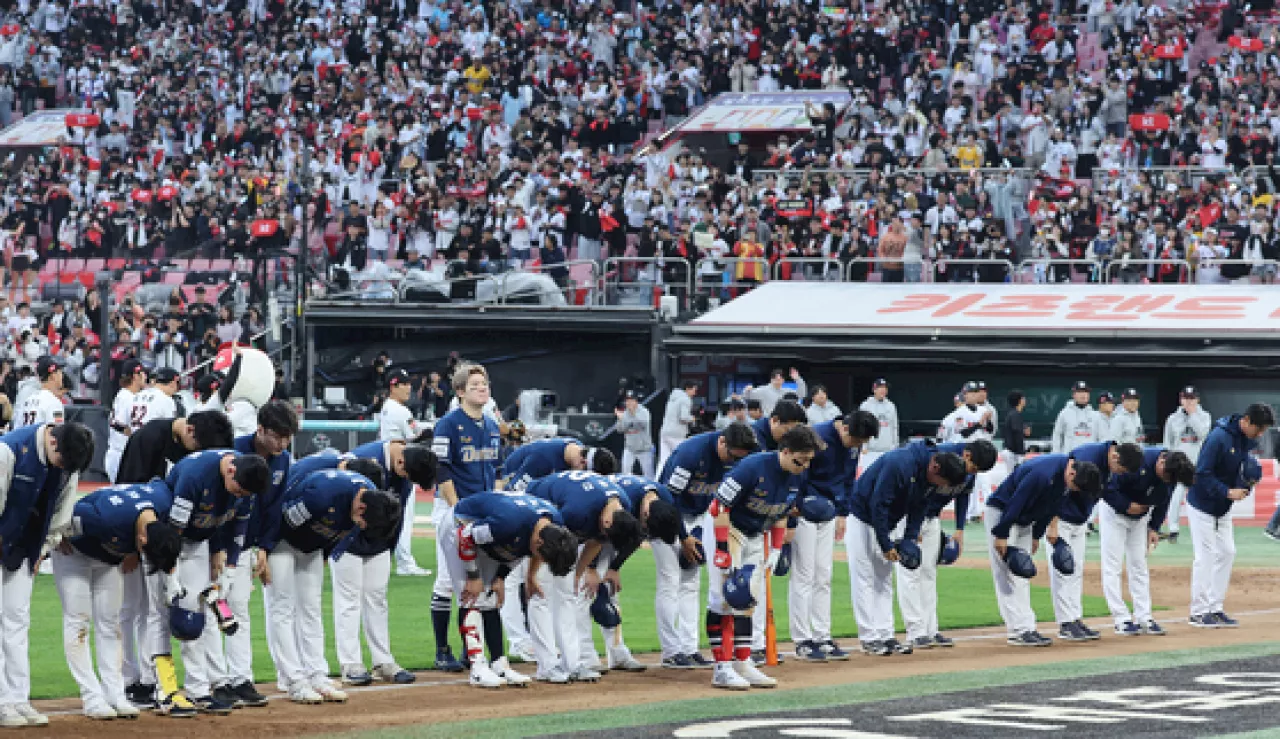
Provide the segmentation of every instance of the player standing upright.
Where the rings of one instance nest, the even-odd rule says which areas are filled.
[[[1200,406],[1198,393],[1194,387],[1188,386],[1179,391],[1180,407],[1167,418],[1164,428],[1163,439],[1165,448],[1174,451],[1180,451],[1186,454],[1193,464],[1197,463],[1201,448],[1213,426],[1212,416]],[[1169,506],[1168,521],[1168,540],[1172,543],[1176,543],[1180,529],[1180,521],[1183,502],[1189,489],[1178,484],[1174,489]]]
[[[944,418],[940,425],[938,436],[940,441],[947,443],[961,443],[977,440],[990,440],[993,436],[995,428],[992,411],[982,407],[979,403],[979,383],[971,381],[966,383],[962,390],[963,402]]]
[[[114,484],[119,469],[121,457],[133,428],[130,423],[130,416],[135,396],[145,385],[147,377],[145,367],[137,360],[128,360],[123,364],[119,381],[120,386],[113,401],[109,424],[108,447],[105,458],[105,467],[109,478]]]
[[[679,445],[662,470],[659,480],[672,493],[689,536],[676,547],[657,542],[652,544],[657,572],[655,611],[664,667],[676,669],[709,668],[715,664],[701,655],[698,649],[701,565],[705,564],[704,552],[712,550],[714,522],[708,512],[717,491],[729,467],[758,449],[754,432],[746,423],[734,422],[719,432],[710,432],[691,437]],[[707,572],[712,590],[720,588],[720,569],[713,568]]]
[[[486,370],[478,364],[461,363],[455,371],[451,382],[460,405],[436,422],[432,447],[439,461],[439,479],[432,517],[437,530],[437,562],[443,562],[447,553],[442,548],[443,531],[440,525],[458,502],[471,494],[495,490],[497,463],[502,442],[498,423],[483,412],[490,399],[489,377]],[[455,589],[447,567],[437,567],[432,599],[432,624],[437,646],[436,669],[460,673],[464,669],[449,649],[448,635],[450,612]],[[502,637],[499,613],[485,611],[478,617],[495,619],[495,625],[485,627],[485,634],[495,631]]]
[[[1091,392],[1088,382],[1080,381],[1073,384],[1072,397],[1060,412],[1055,422],[1052,440],[1052,453],[1057,454],[1065,454],[1084,444],[1097,443],[1102,439],[1104,431],[1099,413],[1090,406]]]
[[[61,424],[64,419],[64,404],[61,399],[66,392],[63,368],[65,364],[62,359],[54,356],[42,356],[36,362],[36,375],[40,382],[40,389],[26,398],[14,411],[14,429],[41,424]]]
[[[407,405],[412,391],[411,381],[408,372],[402,369],[394,369],[387,374],[388,395],[381,409],[379,440],[416,441],[422,432]],[[404,576],[430,576],[430,571],[418,565],[412,551],[412,539],[415,522],[416,495],[412,493],[408,497],[394,554],[396,574]]]
[[[867,454],[865,462],[869,463],[880,454],[897,448],[899,439],[899,424],[896,406],[888,397],[889,384],[885,378],[879,378],[873,382],[872,395],[863,401],[859,409],[874,414],[879,422],[879,434],[867,444]]]
[[[180,375],[171,368],[161,368],[154,373],[153,384],[137,393],[130,414],[130,424],[135,432],[148,422],[159,419],[170,419],[179,416],[176,402],[174,396],[178,390]]]

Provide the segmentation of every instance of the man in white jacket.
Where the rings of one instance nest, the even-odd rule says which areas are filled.
[[[677,446],[689,436],[689,427],[694,421],[692,406],[692,399],[697,395],[698,383],[686,379],[681,388],[673,389],[667,401],[660,433],[660,456],[657,468],[660,472]]]
[[[1102,419],[1096,410],[1090,406],[1091,392],[1088,382],[1080,381],[1073,386],[1071,399],[1060,412],[1055,424],[1052,440],[1052,452],[1056,454],[1067,454],[1082,445],[1100,441],[1103,437]]]
[[[824,385],[817,384],[812,387],[812,393],[810,405],[806,410],[809,425],[814,425],[842,417],[842,412],[838,405],[831,401]]]
[[[1186,453],[1193,464],[1197,462],[1201,447],[1212,428],[1213,422],[1211,415],[1199,405],[1198,391],[1192,386],[1186,386],[1180,392],[1180,408],[1167,418],[1164,428],[1163,443],[1165,448],[1171,451],[1180,451]],[[1175,487],[1170,499],[1167,519],[1168,523],[1168,542],[1176,543],[1180,529],[1179,519],[1181,514],[1181,508],[1187,492],[1186,486],[1180,484]]]
[[[868,442],[867,451],[877,456],[882,453],[895,449],[899,442],[899,423],[895,404],[888,397],[889,385],[886,379],[880,378],[874,381],[872,395],[862,402],[859,410],[868,411],[877,417],[880,425],[879,434]],[[863,459],[868,464],[875,458],[873,457]]]

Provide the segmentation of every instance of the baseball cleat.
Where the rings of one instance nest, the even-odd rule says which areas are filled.
[[[716,662],[705,657],[699,652],[694,652],[684,656],[686,656],[696,669],[711,669],[715,667]]]
[[[1280,541],[1280,531],[1274,530],[1268,527],[1264,528],[1263,535],[1269,539],[1276,541]]]
[[[198,712],[194,704],[184,694],[176,693],[158,702],[156,710],[157,714],[177,718],[188,718],[196,716]]]
[[[1202,614],[1200,615],[1191,615],[1188,619],[1188,624],[1197,628],[1219,628],[1216,620],[1212,614]]]
[[[311,705],[323,704],[324,697],[308,685],[298,685],[291,690],[289,696],[292,701],[296,703]]]
[[[593,650],[580,656],[580,664],[591,670],[604,674],[608,672],[609,668],[599,657]]]
[[[795,654],[797,658],[805,662],[824,663],[828,660],[824,651],[817,645],[810,641],[803,641],[795,645]]]
[[[545,682],[551,684],[562,685],[567,684],[571,681],[569,673],[558,665],[550,669],[545,671],[540,670],[535,673],[534,679],[539,682]]]
[[[1079,629],[1078,624],[1070,622],[1060,624],[1060,628],[1058,634],[1058,638],[1064,641],[1085,641],[1089,640],[1088,635]]]
[[[0,705],[0,728],[17,728],[28,726],[26,719],[18,713],[12,705]]]
[[[724,662],[715,664],[713,676],[713,687],[731,690],[749,690],[752,684],[736,671],[731,663]]]
[[[819,647],[830,661],[843,661],[848,660],[850,656],[848,652],[844,650],[833,640],[829,638],[819,643]]]
[[[472,664],[469,678],[471,686],[489,689],[497,689],[502,687],[506,684],[505,680],[497,675],[483,659],[477,659]]]
[[[1081,620],[1077,619],[1074,623],[1076,624],[1078,630],[1091,640],[1099,640],[1101,637],[1101,633],[1093,629]]]
[[[932,637],[926,636],[920,636],[911,640],[910,642],[915,649],[932,649],[935,645]]]
[[[395,684],[413,684],[416,680],[416,676],[411,672],[394,663],[386,663],[379,665],[375,665],[373,669],[373,677],[380,681],[389,682]]]
[[[265,707],[268,703],[268,699],[263,695],[257,691],[254,685],[251,681],[246,681],[232,687],[231,691],[237,698],[241,706],[248,707]]]
[[[1166,541],[1171,544],[1176,544],[1179,536],[1179,532],[1171,532],[1166,536]]]
[[[584,665],[580,665],[569,673],[570,681],[577,682],[588,682],[592,683],[599,682],[602,677],[600,673],[593,669]]]
[[[955,646],[955,641],[952,639],[940,633],[938,633],[933,636],[933,643],[937,646],[946,648]]]
[[[1219,611],[1211,614],[1217,623],[1219,628],[1237,628],[1239,625],[1239,621],[1229,616],[1225,612]]]
[[[134,706],[126,699],[114,703],[112,707],[119,719],[137,719],[142,712]]]
[[[757,667],[767,665],[767,657],[765,649],[756,649],[751,652],[751,659]],[[779,653],[777,656],[777,662],[779,665],[784,663],[785,661],[783,654]]]
[[[453,655],[450,649],[446,647],[437,651],[435,662],[435,669],[446,672],[455,673],[463,672],[465,668]]]
[[[1048,646],[1052,643],[1034,631],[1028,631],[1007,638],[1007,644],[1011,646],[1024,647],[1044,647]]]
[[[762,673],[756,667],[750,660],[741,660],[733,663],[733,669],[754,688],[772,688],[777,686],[777,680]]]
[[[526,687],[532,682],[532,678],[515,671],[511,666],[506,656],[496,659],[490,666],[493,672],[506,681],[507,685],[515,687]]]
[[[232,704],[221,701],[213,694],[196,698],[192,701],[199,712],[215,715],[228,715],[235,709]]]
[[[374,679],[372,675],[361,668],[344,669],[341,678],[343,684],[354,686],[366,686],[371,684]]]
[[[893,654],[909,655],[913,653],[913,648],[911,644],[900,642],[895,638],[891,638],[886,641],[886,646],[890,649]]]
[[[886,642],[878,640],[861,641],[861,648],[864,654],[875,656],[889,656],[892,652]]]
[[[125,694],[129,702],[136,707],[143,710],[154,710],[159,707],[155,695],[155,686],[136,683],[126,687]]]
[[[661,666],[668,669],[693,669],[694,665],[687,655],[678,654],[663,658]]]
[[[343,703],[347,701],[350,696],[331,680],[324,678],[313,683],[313,689],[322,696],[324,701],[329,702]]]
[[[1147,622],[1143,629],[1144,633],[1148,635],[1162,636],[1167,634],[1167,631],[1162,628],[1158,622],[1152,620]]]
[[[1143,631],[1142,628],[1132,621],[1127,621],[1122,624],[1115,625],[1115,634],[1122,636],[1129,637],[1142,635]]]
[[[616,647],[610,649],[608,655],[608,669],[629,672],[642,672],[646,670],[648,666],[635,659],[628,648],[625,645]]]
[[[87,702],[84,706],[83,713],[86,717],[92,720],[115,720],[118,716],[117,712],[102,699],[97,701]]]
[[[19,715],[23,717],[28,726],[45,726],[49,724],[49,718],[38,711],[28,702],[19,703],[14,706]]]
[[[235,709],[244,707],[236,693],[228,686],[220,686],[213,689],[212,696],[218,701],[230,705]]]

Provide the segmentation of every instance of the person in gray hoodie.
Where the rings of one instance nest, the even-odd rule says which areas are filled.
[[[1180,392],[1180,407],[1167,418],[1164,428],[1163,443],[1165,448],[1171,451],[1181,451],[1187,454],[1192,463],[1197,463],[1201,447],[1213,426],[1213,419],[1207,411],[1200,407],[1198,392],[1193,386],[1186,386]],[[1183,502],[1187,493],[1187,486],[1177,485],[1171,495],[1168,512],[1168,542],[1176,543],[1180,529],[1179,521]]]
[[[795,394],[797,398],[802,398],[808,395],[807,385],[796,368],[791,367],[786,376],[780,368],[772,370],[769,383],[761,387],[748,386],[744,392],[744,399],[760,401],[763,416],[768,417],[777,403],[787,393],[792,391],[783,388],[784,378],[788,375],[795,382],[796,386]]]
[[[880,378],[874,381],[872,394],[860,405],[859,410],[870,412],[877,417],[880,425],[878,435],[870,440],[867,445],[867,452],[882,453],[896,449],[899,443],[899,424],[896,406],[888,397],[889,384],[886,379]]]
[[[1056,454],[1067,454],[1082,445],[1100,441],[1103,437],[1102,419],[1099,413],[1090,406],[1091,392],[1087,382],[1080,381],[1074,384],[1072,391],[1072,398],[1064,407],[1056,420],[1052,440],[1052,452]]]
[[[668,398],[660,431],[660,458],[658,464],[659,471],[665,466],[667,459],[675,449],[689,434],[689,426],[694,422],[692,398],[697,395],[698,383],[687,379],[680,388],[673,389]]]
[[[1126,388],[1121,395],[1121,407],[1116,410],[1111,417],[1110,426],[1111,439],[1119,443],[1143,443],[1145,439],[1143,424],[1139,410],[1140,396],[1136,388]]]

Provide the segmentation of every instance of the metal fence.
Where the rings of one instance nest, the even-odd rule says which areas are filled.
[[[1165,167],[1129,167],[1118,169],[1095,168],[1092,177],[1093,188],[1095,192],[1107,191],[1114,183],[1120,183],[1122,188],[1135,186],[1145,181],[1158,190],[1172,184],[1179,188],[1185,185],[1194,189],[1207,178],[1233,178],[1238,176],[1234,170],[1228,167],[1167,166]]]
[[[601,293],[605,305],[624,305],[656,307],[656,294],[673,295],[678,299],[680,309],[686,310],[692,306],[690,302],[693,289],[693,265],[688,259],[657,257],[610,257],[604,263],[601,284]]]

